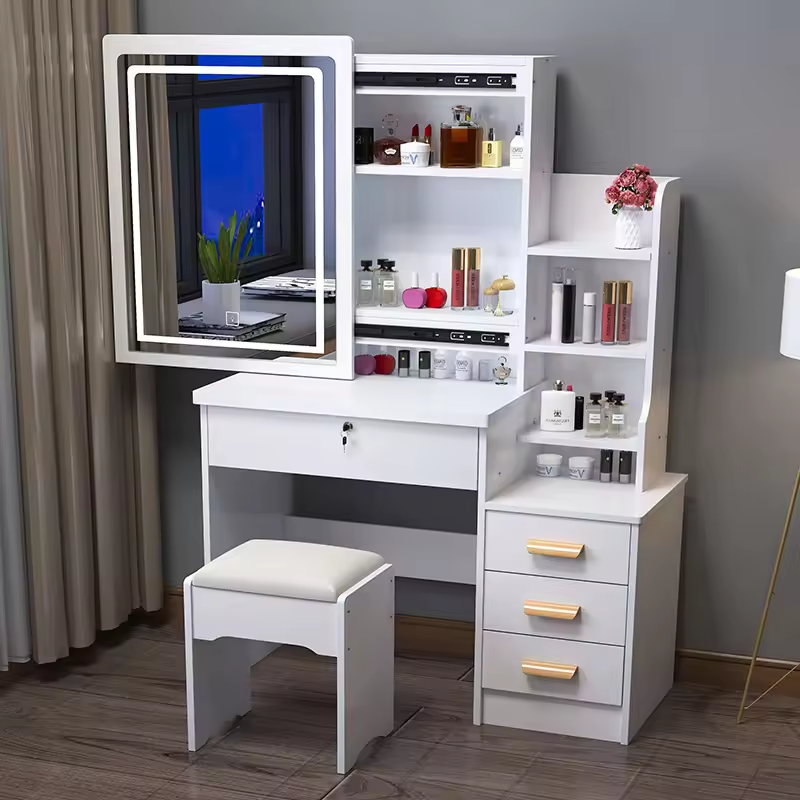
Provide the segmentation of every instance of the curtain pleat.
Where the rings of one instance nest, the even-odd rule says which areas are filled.
[[[102,73],[102,36],[111,30],[130,32],[135,16],[134,0],[14,0],[4,5],[0,36],[3,64],[18,80],[4,82],[3,123],[8,125],[9,236],[23,482],[34,658],[45,663],[66,655],[71,647],[85,647],[94,640],[96,630],[118,627],[137,606],[153,611],[161,606],[160,533],[157,462],[137,441],[156,442],[155,391],[148,369],[115,364],[114,357]]]

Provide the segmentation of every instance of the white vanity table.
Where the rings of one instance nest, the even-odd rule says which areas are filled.
[[[613,249],[613,220],[602,195],[613,176],[552,175],[555,87],[554,62],[548,57],[355,55],[348,37],[126,36],[106,39],[106,86],[117,358],[125,362],[222,369],[239,373],[194,391],[201,412],[204,542],[207,561],[248,539],[263,537],[315,541],[374,550],[393,563],[397,576],[476,585],[475,721],[628,743],[672,685],[685,479],[665,472],[680,194],[678,179],[660,178],[657,208],[648,217],[650,246],[633,252]],[[147,278],[147,265],[127,251],[126,150],[137,133],[124,130],[121,59],[131,55],[260,55],[293,60],[291,65],[239,68],[240,73],[286,74],[314,84],[304,95],[307,168],[307,259],[320,279],[332,267],[337,281],[335,353],[325,355],[323,308],[316,307],[317,331],[299,357],[288,345],[254,344],[276,358],[221,358],[201,342],[178,340],[144,329],[132,297]],[[471,103],[508,141],[521,121],[527,137],[526,168],[474,169],[408,168],[353,164],[353,127],[374,126],[391,110],[409,130],[414,122],[439,124],[455,103]],[[478,493],[474,535],[298,517],[290,499],[293,474],[456,489]],[[396,259],[403,288],[414,271],[426,280],[436,271],[447,288],[451,247],[481,246],[486,284],[505,274],[517,283],[513,316],[497,317],[478,311],[353,307],[353,271],[360,258]],[[353,324],[383,324],[411,330],[418,327],[504,332],[508,346],[468,347],[472,359],[506,357],[513,371],[511,384],[373,376],[354,378],[352,353],[391,348],[428,349],[440,346],[354,336]],[[577,270],[579,291],[599,291],[604,279],[634,281],[633,343],[627,347],[552,343],[549,336],[550,268],[567,264]],[[579,395],[611,388],[625,393],[632,425],[629,439],[587,439],[582,432],[555,434],[538,430],[541,394],[556,378],[575,385]],[[603,448],[634,453],[634,477],[630,485],[536,477],[536,454],[597,455]],[[432,74],[514,74],[514,87],[353,86],[357,72]],[[127,73],[129,107],[142,72],[171,68],[141,67]],[[457,340],[441,345],[448,351],[465,349]]]

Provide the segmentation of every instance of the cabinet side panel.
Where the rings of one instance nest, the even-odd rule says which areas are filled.
[[[622,735],[623,744],[631,740],[673,685],[681,553],[685,483],[681,485],[635,529],[631,542],[631,574],[629,586],[625,679],[626,683],[623,704],[624,717]]]

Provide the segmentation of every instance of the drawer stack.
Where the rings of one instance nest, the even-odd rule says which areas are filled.
[[[630,525],[615,523],[488,511],[486,515],[482,672],[482,687],[486,689],[616,707],[622,706],[631,530]]]

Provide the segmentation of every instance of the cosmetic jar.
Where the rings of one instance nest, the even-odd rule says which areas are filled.
[[[560,475],[563,456],[556,454],[541,454],[537,456],[537,474],[541,477],[556,477]]]
[[[401,156],[401,165],[411,167],[429,167],[431,149],[428,143],[417,141],[405,142],[400,146]]]
[[[588,481],[592,479],[594,469],[595,459],[591,457],[573,457],[569,459],[569,475],[571,479],[578,480]]]

